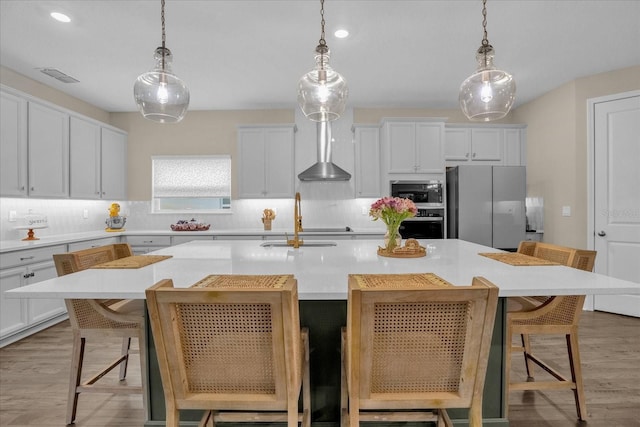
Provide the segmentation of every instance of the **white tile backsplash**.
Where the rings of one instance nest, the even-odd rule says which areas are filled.
[[[273,230],[292,230],[294,199],[241,199],[232,201],[231,213],[182,215],[176,214],[150,214],[151,206],[149,201],[120,201],[122,215],[127,218],[125,229],[133,231],[144,230],[170,230],[170,225],[181,219],[190,220],[193,216],[198,221],[211,224],[211,230],[258,230],[264,228],[261,220],[263,209],[270,208],[276,210],[276,218],[273,223]],[[19,240],[26,236],[26,231],[14,229],[18,222],[9,222],[9,211],[16,210],[18,217],[30,212],[47,215],[48,220],[48,228],[36,230],[36,236],[42,236],[103,230],[109,214],[108,208],[113,201],[103,201],[48,199],[0,198],[0,240]],[[351,227],[355,229],[385,229],[382,223],[372,221],[368,215],[362,215],[376,199],[355,199],[351,197],[352,191],[347,183],[333,182],[306,182],[299,185],[302,198],[301,205],[303,220],[303,227]],[[85,208],[88,212],[88,219],[83,218]]]

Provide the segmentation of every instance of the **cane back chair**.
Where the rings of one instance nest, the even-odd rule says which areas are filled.
[[[531,297],[517,298],[522,309],[515,311],[510,310],[507,314],[507,352],[505,372],[509,391],[520,390],[546,390],[569,389],[573,391],[576,405],[577,415],[580,420],[585,420],[587,416],[579,348],[578,333],[579,321],[585,299],[585,295],[564,295],[560,296]],[[592,272],[597,251],[575,249],[541,242],[522,242],[519,249],[525,247],[524,251],[529,250],[533,256],[557,262],[570,267]],[[562,374],[532,352],[530,335],[564,335],[566,340],[570,378]],[[528,378],[526,382],[511,381],[512,353],[521,351],[523,354]],[[534,369],[535,364],[555,378],[550,381],[534,381]],[[513,338],[520,334],[522,346],[513,346]]]
[[[166,426],[179,427],[180,410],[195,409],[205,410],[200,426],[214,426],[216,422],[287,422],[288,427],[296,427],[300,420],[303,427],[310,427],[310,404],[308,330],[300,327],[297,288],[297,282],[292,275],[275,276],[224,275],[207,277],[189,288],[174,288],[171,280],[163,280],[145,291],[164,392],[166,411]],[[299,413],[298,406],[301,390],[303,411]]]
[[[76,417],[79,395],[86,392],[97,393],[129,393],[143,394],[143,405],[146,411],[146,395],[143,391],[146,381],[146,351],[144,317],[144,300],[114,300],[66,299],[65,302],[73,334],[73,344],[66,420],[67,424],[72,424]],[[129,244],[114,244],[66,253],[53,255],[58,277],[87,269],[99,264],[131,256],[132,252]],[[102,342],[106,336],[122,337],[123,341],[120,356],[87,380],[82,380],[86,341],[91,338],[96,342]],[[129,358],[131,353],[139,353],[141,369],[141,385],[119,384],[115,385],[97,384],[98,381],[119,365],[119,381],[125,381]],[[131,337],[139,340],[138,351],[131,350]]]
[[[474,278],[471,286],[453,286],[433,274],[349,275],[347,323],[342,335],[342,347],[341,426],[358,427],[360,422],[381,421],[436,421],[439,427],[453,425],[446,408],[469,408],[470,427],[482,426],[482,397],[499,289],[482,277]]]

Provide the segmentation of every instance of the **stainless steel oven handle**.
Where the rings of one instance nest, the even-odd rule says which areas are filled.
[[[443,217],[414,217],[406,219],[403,221],[412,221],[419,222],[417,221],[426,222],[439,222],[443,221]]]

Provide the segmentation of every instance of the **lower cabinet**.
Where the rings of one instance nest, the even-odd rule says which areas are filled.
[[[66,244],[43,248],[17,251],[0,254],[2,268],[0,272],[0,347],[58,322],[66,317],[66,310],[63,299],[30,299],[10,298],[6,296],[5,291],[28,285],[56,277],[57,275],[52,254],[66,252]]]
[[[167,247],[172,245],[171,236],[165,235],[140,235],[138,236],[123,236],[121,242],[130,244],[133,252],[136,255],[144,254]]]

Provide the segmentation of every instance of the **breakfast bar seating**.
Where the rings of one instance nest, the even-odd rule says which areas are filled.
[[[308,329],[300,327],[297,288],[297,283],[293,275],[211,275],[188,288],[174,288],[172,280],[163,280],[146,290],[150,321],[155,341],[165,400],[167,427],[179,427],[181,410],[205,410],[199,426],[213,427],[217,422],[287,422],[288,427],[296,427],[300,420],[302,427],[311,427],[311,398],[309,382],[309,344]],[[303,411],[299,414],[297,405],[302,394]]]
[[[347,325],[342,334],[342,348],[341,427],[359,426],[361,421],[404,422],[431,421],[440,426],[453,427],[447,408],[469,408],[469,427],[482,427],[482,402],[485,378],[498,300],[498,288],[483,277],[474,277],[471,286],[454,286],[434,274],[422,274],[373,274],[349,275]]]
[[[146,394],[144,390],[146,383],[146,370],[145,317],[144,300],[131,300],[65,299],[73,334],[73,345],[71,361],[69,392],[67,407],[66,424],[72,424],[76,417],[79,395],[84,392],[101,393],[135,393],[143,395],[144,406],[146,407]],[[53,255],[58,276],[62,276],[95,267],[101,264],[133,256],[131,248],[128,244],[113,244],[71,252]],[[99,344],[105,336],[118,336],[123,338],[121,355],[115,360],[87,380],[82,381],[83,365],[87,338]],[[131,349],[131,338],[137,338],[139,342],[139,351],[142,385],[130,385],[122,384],[110,386],[110,385],[95,384],[108,373],[119,366],[120,370],[119,376],[120,382],[125,380]]]
[[[578,326],[585,299],[585,295],[564,295],[560,296],[517,297],[513,299],[518,301],[523,308],[519,310],[510,310],[507,315],[507,339],[510,344],[514,336],[520,334],[522,346],[508,345],[505,372],[508,390],[546,390],[569,389],[573,391],[576,404],[577,415],[580,420],[586,420],[587,415],[578,338]],[[595,261],[596,251],[582,250],[540,242],[522,242],[519,247],[519,252],[527,254],[581,270],[592,271]],[[559,372],[532,352],[530,335],[564,335],[566,340],[570,379]],[[518,382],[511,379],[512,353],[522,350],[528,378],[527,382]],[[534,381],[534,368],[536,364],[553,377],[553,381]]]

